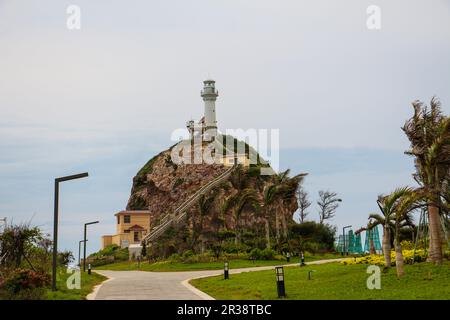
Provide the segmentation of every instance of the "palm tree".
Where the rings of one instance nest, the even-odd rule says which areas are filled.
[[[264,190],[263,195],[263,205],[267,222],[271,217],[272,211],[275,219],[275,231],[277,240],[279,240],[281,235],[280,226],[281,225],[283,231],[283,235],[287,238],[287,227],[286,214],[292,212],[289,208],[297,203],[297,198],[296,193],[299,187],[307,173],[303,173],[292,177],[289,177],[290,170],[289,169],[275,176],[272,184],[267,186]],[[267,236],[267,229],[266,231],[266,238]]]
[[[238,194],[234,195],[232,195],[225,198],[221,204],[220,207],[221,220],[226,221],[226,216],[231,213],[233,216],[234,214],[232,213],[236,204],[238,198]],[[224,226],[227,227],[229,226]]]
[[[442,115],[440,103],[435,97],[431,100],[430,109],[420,101],[413,102],[414,113],[413,117],[408,120],[402,128],[410,141],[412,148],[404,153],[415,157],[416,172],[415,179],[423,188],[427,197],[430,237],[429,260],[437,264],[442,264],[442,234],[440,218],[441,211],[441,196],[446,180],[449,176],[450,158],[450,118]]]
[[[391,236],[392,232],[395,227],[395,214],[396,206],[400,199],[411,192],[411,189],[407,187],[402,187],[396,189],[390,194],[386,196],[382,195],[379,196],[377,202],[380,209],[382,215],[374,213],[369,215],[369,219],[373,220],[370,226],[371,228],[377,225],[383,225],[383,233],[382,246],[385,262],[386,269],[391,266]]]
[[[217,190],[213,189],[210,194],[204,194],[199,197],[197,204],[192,210],[197,212],[199,216],[197,225],[195,222],[195,217],[196,216],[192,215],[192,221],[193,225],[192,227],[193,231],[191,247],[195,245],[198,239],[202,232],[205,217],[209,214],[212,209],[213,209],[215,200],[217,195]]]
[[[398,201],[395,207],[395,223],[394,240],[396,264],[397,276],[399,277],[403,276],[404,272],[404,261],[402,251],[402,247],[400,241],[400,231],[404,228],[410,227],[412,223],[412,219],[411,212],[419,207],[419,202],[422,198],[424,196],[420,193],[409,188],[408,190]]]
[[[270,226],[269,222],[271,219],[271,214],[274,210],[274,203],[277,197],[277,186],[275,184],[267,186],[264,190],[263,195],[263,202],[262,206],[264,211],[265,226],[266,244],[267,247],[270,248]],[[278,215],[275,209],[275,220],[276,238],[279,239],[279,230]]]
[[[289,223],[293,221],[293,216],[292,212],[298,208],[298,204],[297,191],[302,183],[307,173],[303,173],[290,177],[286,177],[282,180],[281,193],[281,199],[283,204],[281,212],[282,212],[282,220],[283,233],[285,237],[287,237],[288,231],[288,227],[286,219],[287,218],[289,219]],[[289,169],[285,172],[289,173]]]
[[[234,214],[235,214],[237,234],[236,241],[239,242],[241,234],[240,235],[241,230],[240,225],[241,225],[242,215],[245,210],[251,209],[257,212],[260,210],[259,204],[259,200],[257,192],[253,189],[248,188],[244,189],[237,199],[235,205]]]

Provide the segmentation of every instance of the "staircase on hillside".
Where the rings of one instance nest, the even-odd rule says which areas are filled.
[[[173,224],[180,222],[180,220],[186,216],[187,211],[191,206],[195,204],[200,197],[225,180],[230,176],[232,172],[235,168],[235,166],[232,166],[224,172],[212,180],[202,187],[184,202],[179,206],[171,213],[165,215],[156,226],[153,227],[148,234],[144,236],[142,240],[149,244],[160,236]]]

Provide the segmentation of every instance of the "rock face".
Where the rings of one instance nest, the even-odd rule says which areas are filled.
[[[165,213],[172,211],[197,190],[207,183],[212,179],[226,170],[225,166],[217,165],[196,164],[182,165],[178,165],[172,162],[170,156],[170,150],[166,150],[151,159],[138,173],[133,180],[133,185],[130,197],[127,206],[127,210],[135,210],[148,209],[156,218]]]
[[[248,168],[237,166],[229,178],[205,194],[188,210],[184,221],[170,230],[158,240],[156,245],[152,245],[153,255],[159,257],[182,252],[188,249],[199,252],[224,240],[224,237],[232,238],[232,243],[238,243],[247,235],[263,240],[282,235],[283,231],[287,231],[287,226],[292,220],[293,213],[297,210],[297,197],[283,198],[263,209],[265,190],[278,182],[278,176],[263,176],[259,174],[260,167],[256,166]],[[137,210],[148,209],[152,215],[152,220],[156,223],[165,213],[170,213],[203,186],[230,168],[222,165],[194,164],[177,165],[171,161],[171,148],[153,157],[137,174],[133,179],[133,184],[130,197],[127,206],[127,210]]]

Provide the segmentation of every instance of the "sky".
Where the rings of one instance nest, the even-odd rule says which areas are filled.
[[[91,1],[83,0],[0,0],[0,216],[17,223],[29,221],[51,234],[53,219],[53,183],[55,177],[88,171],[89,178],[65,183],[61,186],[59,247],[77,252],[85,221],[99,220],[100,224],[90,226],[88,252],[99,250],[101,235],[115,233],[115,222],[113,214],[125,208],[130,192],[133,176],[148,159],[173,144],[171,133],[191,118],[199,119],[204,111],[200,93],[203,79],[213,77],[219,92],[216,108],[219,129],[280,129],[280,169],[290,168],[293,173],[308,172],[304,185],[311,197],[310,219],[318,220],[316,201],[318,190],[335,190],[343,201],[331,223],[341,227],[350,224],[356,229],[366,224],[368,214],[377,210],[375,201],[378,194],[391,192],[397,186],[412,185],[413,161],[403,153],[410,145],[400,128],[412,113],[411,101],[418,99],[428,102],[434,94],[439,97],[446,113],[450,110],[450,0],[341,0],[290,1],[246,0]],[[68,5],[77,5],[81,11],[81,30],[69,30],[66,25]],[[367,7],[377,5],[381,11],[381,29],[372,31],[367,28]]]

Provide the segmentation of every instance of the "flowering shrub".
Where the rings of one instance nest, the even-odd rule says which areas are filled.
[[[50,278],[47,274],[35,272],[35,271],[27,269],[16,269],[11,275],[4,283],[4,288],[13,293],[16,293],[22,290],[27,289],[32,289],[41,288],[47,286],[50,282]]]
[[[381,266],[385,266],[384,255],[368,255],[363,257],[357,258],[350,258],[342,260],[341,264],[345,265],[364,264],[368,264]],[[415,262],[422,262],[426,260],[427,256],[422,248],[415,251]],[[411,263],[413,259],[414,250],[402,250],[403,258],[405,263]],[[395,266],[395,251],[391,251],[391,266]]]

